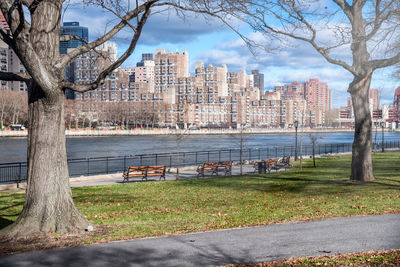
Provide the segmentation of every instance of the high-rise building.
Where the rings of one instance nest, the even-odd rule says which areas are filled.
[[[85,41],[88,41],[88,28],[79,25],[79,22],[64,22],[60,30],[60,36],[75,36]],[[68,49],[75,48],[79,46],[84,44],[84,42],[80,40],[74,40],[64,41],[60,42],[60,54],[68,54]],[[68,81],[75,82],[76,76],[75,77],[76,72],[75,70],[76,66],[76,62],[70,62],[66,68],[65,75]],[[65,93],[67,99],[75,99],[75,94],[71,89],[67,89]]]
[[[104,55],[107,54],[111,63],[113,63],[117,60],[117,56],[118,52],[117,45],[115,42],[111,41],[107,41],[94,49],[96,50],[96,51]]]
[[[372,103],[373,111],[380,109],[379,108],[379,93],[378,89],[372,89],[372,87],[369,91],[369,100],[371,105]]]
[[[400,121],[400,87],[399,87],[395,90],[394,97],[393,107],[392,116],[392,121],[397,123],[397,125]]]
[[[74,36],[78,37],[83,40],[88,41],[88,28],[79,25],[79,22],[64,22],[63,25],[60,30],[60,34],[63,36]],[[68,40],[70,41],[66,41],[60,42],[60,53],[63,54],[67,54],[67,50],[70,48],[76,48],[79,46],[84,44],[84,42],[80,40]]]
[[[182,78],[189,77],[189,56],[187,51],[183,51],[183,54],[170,52],[166,53],[165,49],[157,49],[155,57],[155,93],[160,94],[162,98],[170,104],[175,104],[177,88],[177,78],[181,77]]]
[[[316,78],[312,78],[308,81],[303,83],[304,96],[307,101],[307,105],[313,110],[319,109],[323,111],[328,111],[332,109],[332,93],[328,86],[325,82],[321,82]]]
[[[13,50],[4,42],[0,40],[0,71],[15,72],[15,73],[22,72],[26,72],[25,68]],[[18,91],[27,91],[27,87],[25,82],[15,81],[1,81],[0,86],[4,88],[8,88],[9,90]],[[3,15],[0,10],[0,28],[4,29],[9,32],[9,27]]]
[[[281,93],[280,94],[282,99],[285,100],[297,100],[304,99],[304,95],[303,88],[301,83],[296,81],[289,84],[287,84],[279,86],[275,86],[275,92]]]
[[[264,91],[264,74],[259,72],[259,70],[252,70],[252,73],[254,77],[254,87],[255,87],[259,88],[261,93],[265,92]]]
[[[135,66],[140,67],[144,66],[144,62],[147,61],[154,61],[153,56],[153,54],[151,53],[143,53],[142,56],[142,58],[140,62],[137,62],[137,65]]]

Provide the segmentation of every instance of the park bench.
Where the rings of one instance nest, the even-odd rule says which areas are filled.
[[[123,174],[123,182],[128,181],[129,181],[129,178],[134,178],[139,177],[143,178],[141,179],[146,181],[149,176],[160,176],[159,180],[163,179],[165,180],[166,165],[160,165],[158,166],[142,166],[128,167],[126,171]]]
[[[232,166],[232,161],[225,161],[223,162],[206,162],[199,166],[198,166],[197,170],[198,174],[198,178],[201,174],[204,178],[204,174],[206,173],[209,173],[217,175],[219,171],[223,171],[225,175],[231,174]]]
[[[198,167],[196,171],[198,172],[198,178],[201,174],[204,178],[204,173],[210,172],[212,174],[217,174],[218,167],[217,162],[206,162],[199,166]]]
[[[269,174],[271,170],[271,169],[275,168],[276,164],[278,163],[278,159],[274,158],[269,158],[271,159],[265,159],[255,163],[253,166],[255,170],[255,173],[258,173],[259,162],[265,162],[266,164],[266,170],[267,170]]]
[[[272,168],[276,170],[282,169],[286,169],[285,170],[293,167],[292,163],[291,165],[290,162],[290,156],[284,156],[283,158],[279,160],[275,166]]]
[[[218,162],[217,170],[217,174],[220,169],[224,172],[225,176],[229,174],[231,175],[232,167],[232,161],[225,161],[223,162]]]

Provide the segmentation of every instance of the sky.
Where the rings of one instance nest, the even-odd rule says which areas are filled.
[[[162,48],[168,51],[179,52],[185,50],[189,51],[190,72],[194,73],[194,64],[199,61],[216,66],[226,64],[229,71],[239,71],[243,69],[249,74],[254,68],[265,74],[265,90],[273,90],[274,86],[285,84],[294,81],[304,82],[311,78],[317,78],[321,81],[326,82],[333,93],[333,107],[335,108],[346,105],[347,99],[350,95],[347,91],[348,86],[352,79],[352,75],[341,67],[330,64],[307,43],[298,41],[290,43],[288,47],[273,51],[260,50],[255,53],[251,52],[238,35],[215,19],[205,18],[201,16],[187,15],[184,19],[173,12],[167,12],[152,14],[143,29],[141,37],[133,55],[124,63],[122,67],[134,67],[141,58],[141,53],[154,53],[156,49]],[[63,15],[63,21],[79,21],[81,26],[89,27],[89,38],[92,40],[104,33],[116,20],[111,13],[94,8],[84,8],[72,5],[67,7]],[[382,91],[381,104],[392,104],[394,91],[400,84],[399,80],[394,79],[392,75],[394,67],[375,71],[370,88],[376,88]],[[122,54],[128,46],[132,31],[126,30],[113,39],[118,45],[118,53]],[[235,23],[242,33],[262,42],[267,43],[260,34],[254,32],[244,24]],[[280,46],[279,42],[274,44]]]

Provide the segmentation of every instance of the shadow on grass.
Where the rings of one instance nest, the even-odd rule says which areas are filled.
[[[13,223],[15,221],[12,221],[2,217],[0,217],[0,230]]]
[[[331,158],[319,164],[320,167],[314,168],[311,165],[312,162],[305,162],[302,171],[298,169],[267,174],[254,174],[241,176],[219,177],[199,181],[196,179],[187,181],[179,185],[187,186],[212,187],[228,188],[239,191],[247,191],[251,190],[260,192],[275,193],[279,192],[301,194],[311,196],[323,195],[336,193],[340,194],[343,193],[362,192],[365,190],[400,190],[400,176],[395,174],[394,177],[399,177],[399,180],[395,179],[380,178],[382,174],[391,171],[379,165],[375,168],[377,175],[377,179],[372,182],[364,182],[350,181],[348,177],[350,176],[350,162],[340,158],[333,162]],[[391,169],[393,174],[393,167]]]
[[[0,214],[1,212],[0,221],[0,230],[13,223],[14,221],[8,219],[8,217],[16,217],[20,214],[15,214],[13,213],[17,212],[14,208],[22,207],[24,202],[24,198],[23,196],[15,195],[15,197],[11,203],[10,201],[10,197],[6,195],[0,195]]]

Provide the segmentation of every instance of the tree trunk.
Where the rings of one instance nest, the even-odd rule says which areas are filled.
[[[2,230],[2,232],[11,237],[27,236],[32,234],[41,233],[57,232],[61,234],[82,231],[88,226],[88,222],[85,218],[76,208],[73,202],[70,186],[66,154],[65,139],[64,108],[64,95],[61,90],[49,96],[45,96],[40,87],[32,83],[29,90],[29,123],[28,146],[28,181],[24,206],[22,211],[15,223]]]
[[[369,104],[369,90],[372,74],[370,73],[360,77],[355,77],[349,88],[352,98],[353,109],[355,117],[355,131],[352,149],[351,180],[362,181],[373,181],[374,179],[372,165],[372,122]]]

